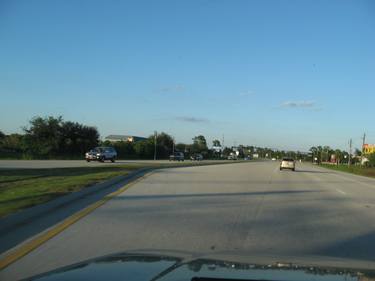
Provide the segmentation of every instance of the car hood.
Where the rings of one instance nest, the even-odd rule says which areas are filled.
[[[46,281],[69,280],[105,280],[109,281],[116,280],[159,280],[163,281],[178,280],[274,280],[282,281],[287,280],[303,280],[326,281],[330,280],[341,281],[352,281],[357,280],[366,281],[375,280],[375,270],[353,268],[331,267],[312,265],[306,265],[281,261],[268,264],[247,262],[253,258],[230,253],[194,255],[184,252],[145,252],[140,251],[114,254],[97,258],[62,268],[27,279],[30,280],[42,280]]]

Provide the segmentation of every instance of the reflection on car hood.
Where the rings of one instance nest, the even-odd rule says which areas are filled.
[[[105,280],[109,281],[116,280],[159,280],[163,281],[176,280],[218,280],[217,278],[223,278],[221,280],[304,280],[325,281],[329,280],[342,281],[356,281],[354,280],[366,281],[375,280],[375,271],[370,270],[346,269],[330,267],[326,267],[306,266],[288,263],[277,262],[273,264],[257,264],[234,261],[243,259],[243,257],[238,259],[234,256],[227,260],[220,256],[214,258],[210,255],[204,255],[193,257],[187,255],[174,253],[170,255],[154,253],[148,253],[139,252],[135,253],[123,253],[106,256],[90,260],[59,269],[33,277],[31,280],[44,280],[48,281],[67,280]]]

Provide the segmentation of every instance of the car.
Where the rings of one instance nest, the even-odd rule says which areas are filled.
[[[110,160],[112,163],[115,162],[116,158],[117,158],[117,154],[116,150],[112,147],[96,147],[85,154],[85,158],[87,162],[94,161],[98,161],[103,162],[106,160]]]
[[[276,161],[276,158],[273,158],[270,160],[275,161]]]
[[[171,156],[170,154],[169,161],[184,161],[184,153],[180,152],[177,152],[173,153]]]
[[[292,169],[290,170],[295,171],[295,160],[291,158],[282,158],[282,160],[280,164],[280,170],[287,169]]]
[[[229,155],[227,159],[230,160],[237,160],[237,156],[233,155]]]
[[[191,155],[190,159],[194,161],[194,160],[198,161],[202,161],[203,159],[203,158],[202,154],[196,153],[198,154],[195,154]]]

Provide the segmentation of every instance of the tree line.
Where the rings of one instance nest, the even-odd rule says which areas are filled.
[[[236,151],[238,158],[251,157],[257,154],[259,158],[273,158],[280,159],[287,156],[299,160],[310,161],[319,163],[326,162],[332,162],[332,154],[337,164],[344,164],[349,162],[349,153],[339,149],[334,149],[329,146],[315,146],[310,148],[309,153],[304,153],[297,151],[287,151],[261,147],[240,145],[236,147],[223,147],[219,140],[215,139],[212,143],[212,149],[209,148],[205,137],[202,135],[195,136],[190,144],[180,143],[175,143],[172,136],[164,132],[154,135],[150,135],[146,140],[134,142],[128,142],[122,141],[112,143],[108,141],[101,141],[99,132],[96,127],[84,125],[77,122],[65,121],[61,116],[57,117],[50,116],[46,117],[36,116],[30,120],[28,126],[22,127],[22,134],[15,134],[5,135],[0,129],[0,158],[27,159],[83,159],[84,153],[97,146],[113,146],[118,153],[118,158],[123,159],[153,159],[156,146],[156,155],[157,159],[166,159],[175,151],[180,151],[185,154],[185,158],[189,158],[192,154],[199,153],[203,155],[204,159],[215,159],[226,158]],[[375,167],[375,152],[371,155],[365,155],[369,160],[368,164]],[[356,164],[361,159],[358,157],[350,157],[351,164]],[[353,156],[360,156],[362,151],[356,149]]]
[[[83,125],[76,122],[64,121],[62,117],[54,117],[50,116],[45,118],[37,116],[31,119],[28,127],[22,128],[23,134],[14,134],[6,135],[0,131],[0,156],[4,158],[42,159],[64,158],[68,159],[82,157],[83,153],[99,144],[99,135],[98,131],[95,127]]]
[[[362,151],[357,148],[355,149],[353,154],[350,156],[348,151],[332,148],[329,146],[324,146],[318,145],[320,146],[314,146],[309,149],[310,153],[310,157],[312,162],[321,163],[327,162],[336,163],[337,165],[342,164],[360,164],[361,162]],[[362,155],[368,159],[367,166],[375,167],[375,153],[368,155]]]
[[[112,143],[108,141],[100,141],[100,136],[96,127],[88,126],[75,122],[63,120],[62,116],[56,117],[51,116],[45,117],[38,116],[31,119],[28,126],[22,128],[22,133],[6,135],[0,130],[0,158],[29,159],[83,159],[84,153],[97,146],[111,146],[115,148],[118,153],[118,158],[129,159],[153,159],[155,151],[155,135],[150,135],[145,141],[129,142],[122,141]],[[208,147],[205,137],[201,135],[194,137],[191,144],[174,143],[174,139],[168,134],[163,132],[156,135],[156,153],[157,159],[167,159],[173,151],[182,151],[188,156],[194,153],[201,153],[208,159],[216,156]]]

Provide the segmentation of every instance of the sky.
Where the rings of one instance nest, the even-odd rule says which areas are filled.
[[[360,147],[362,134],[367,132],[367,143],[375,142],[375,2],[358,0],[270,1],[226,1],[218,0],[160,1],[24,0],[10,1],[0,0],[0,130],[8,134],[21,132],[33,116],[63,116],[64,120],[74,121],[97,127],[102,137],[112,134],[147,136],[156,131],[169,133],[179,142],[190,143],[194,136],[203,134],[210,144],[214,139],[224,140],[224,146],[244,144],[275,148],[306,151],[313,145],[328,145],[335,148],[347,149],[350,137],[355,147]]]

